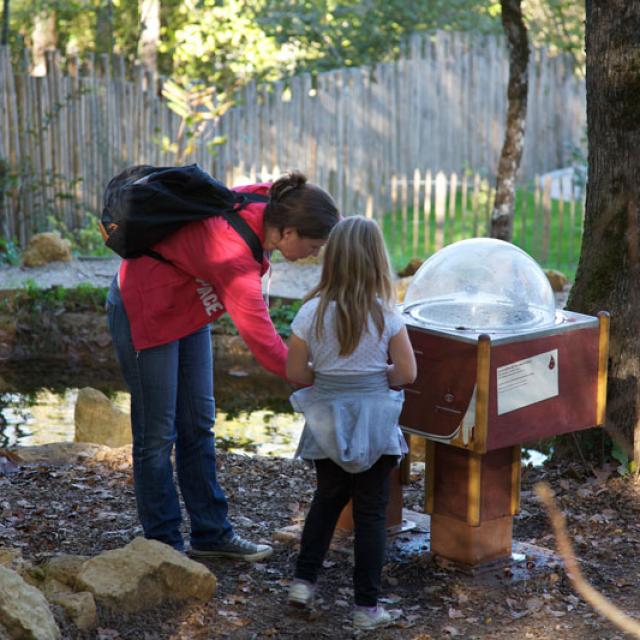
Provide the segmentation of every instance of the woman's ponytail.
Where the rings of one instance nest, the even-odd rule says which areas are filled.
[[[269,193],[270,198],[265,211],[265,224],[281,231],[287,227],[294,228],[300,237],[323,239],[327,237],[331,229],[338,221],[339,215],[336,205],[332,197],[325,191],[316,185],[308,183],[305,175],[298,171],[291,171],[274,182],[271,187]]]
[[[271,199],[277,202],[282,201],[285,196],[293,191],[302,187],[307,183],[307,179],[305,175],[298,171],[291,171],[291,172],[281,177],[272,184],[269,192]]]

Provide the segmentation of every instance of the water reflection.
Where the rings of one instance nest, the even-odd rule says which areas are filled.
[[[0,393],[0,448],[16,446],[31,446],[49,443],[73,441],[75,433],[74,413],[78,389],[72,388],[59,391],[44,389],[25,394],[14,392]],[[238,453],[291,457],[294,453],[303,425],[303,418],[300,414],[280,413],[265,409],[248,412],[217,412],[215,430],[217,446],[222,449]],[[115,405],[128,412],[129,396],[125,391],[109,393],[110,398]]]
[[[525,448],[522,452],[522,460],[523,464],[529,464],[534,467],[540,467],[549,459],[549,455],[537,450],[533,449]]]

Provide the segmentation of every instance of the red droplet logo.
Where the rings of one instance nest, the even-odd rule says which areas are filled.
[[[551,371],[552,370],[555,368],[556,364],[555,360],[553,356],[551,356],[549,362],[548,367]]]

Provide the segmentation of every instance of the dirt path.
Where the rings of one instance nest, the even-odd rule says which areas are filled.
[[[120,263],[120,259],[83,258],[65,262],[54,262],[42,267],[29,268],[0,265],[0,291],[18,289],[30,282],[44,289],[54,286],[69,288],[76,287],[81,284],[90,284],[97,287],[105,287],[109,286]],[[275,298],[297,299],[303,297],[319,279],[320,268],[318,264],[301,262],[295,263],[282,261],[273,263],[270,287],[270,295]],[[267,287],[267,277],[264,281],[265,291]]]

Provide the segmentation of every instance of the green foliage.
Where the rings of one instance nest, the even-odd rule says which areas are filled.
[[[611,449],[611,457],[619,463],[617,471],[621,476],[625,476],[636,471],[636,465],[634,460],[630,458],[626,450],[623,449],[617,442],[613,441]]]
[[[277,331],[283,338],[287,338],[291,334],[290,325],[301,305],[301,301],[287,302],[276,300],[271,306],[269,310],[271,319]],[[237,335],[237,331],[229,315],[225,314],[217,320],[214,325],[214,330],[218,333],[229,335]]]
[[[88,52],[108,53],[107,42],[102,42],[97,30],[99,17],[104,20],[109,14],[108,0],[12,0],[10,17],[11,25],[11,33],[10,42],[15,54],[22,56],[22,45],[32,46],[32,33],[35,15],[54,13],[58,48],[61,52],[76,52],[82,55]],[[138,13],[138,3],[127,0],[111,0],[112,28],[114,50],[132,62],[135,58],[140,31],[140,21]]]
[[[58,231],[63,238],[67,239],[71,242],[73,255],[101,257],[113,257],[113,253],[105,244],[99,228],[99,220],[98,216],[90,212],[86,212],[82,218],[82,222],[80,228],[69,229],[65,222],[54,216],[49,216],[48,221],[50,230]]]
[[[176,155],[176,164],[184,163],[186,157],[194,151],[196,143],[200,140],[208,125],[223,114],[233,103],[225,98],[225,94],[218,92],[212,87],[202,88],[186,88],[172,80],[168,80],[163,83],[162,92],[170,109],[180,117],[182,121],[177,138],[174,142],[164,139],[159,141],[163,149]],[[207,145],[209,153],[214,154],[217,146],[225,142],[225,137],[218,136],[208,141]]]
[[[276,301],[270,308],[269,310],[271,318],[277,331],[281,336],[286,337],[290,336],[291,331],[290,326],[302,303],[299,300],[291,303],[285,303],[281,301]]]
[[[258,445],[252,439],[242,436],[235,436],[231,437],[227,436],[215,435],[215,445],[218,450],[227,451],[240,449],[248,453],[257,453]]]
[[[530,39],[533,46],[546,46],[551,54],[566,53],[572,56],[577,71],[584,74],[585,59],[584,44],[585,3],[572,0],[524,0],[523,9],[530,35]]]
[[[399,0],[303,0],[296,3],[296,10],[292,12],[290,0],[266,0],[264,10],[258,14],[259,23],[283,45],[294,46],[297,50],[297,70],[316,72],[341,67],[365,65],[396,57],[401,53],[404,40],[411,33],[436,29],[467,30],[483,33],[501,31],[500,23],[495,17],[495,3],[478,2],[471,0],[433,0],[426,2]]]
[[[21,251],[16,239],[8,240],[9,239],[0,238],[0,264],[3,263],[18,267],[21,261]]]
[[[172,25],[165,24],[159,50],[164,54],[172,54],[171,74],[184,84],[195,81],[201,82],[204,86],[215,85],[219,91],[228,91],[249,79],[272,80],[293,69],[291,57],[287,47],[279,46],[274,38],[259,25],[258,14],[265,4],[260,0],[202,0],[198,2],[182,2],[172,13]]]
[[[273,80],[301,71],[315,73],[334,68],[371,64],[396,57],[401,53],[407,36],[415,32],[439,29],[483,33],[502,33],[499,2],[470,0],[264,0],[161,0],[161,33],[158,51],[159,72],[172,77],[186,88],[195,82],[227,92],[250,78]],[[35,14],[54,12],[58,47],[63,52],[106,52],[111,41],[114,51],[130,61],[135,60],[141,29],[138,3],[127,0],[13,0],[11,14],[11,38],[14,54],[21,54],[22,44],[30,46]],[[553,52],[570,52],[581,69],[584,63],[584,5],[570,0],[525,0],[523,7],[532,43],[546,45]],[[102,33],[109,20],[107,37]]]
[[[27,280],[23,288],[10,297],[4,298],[2,302],[3,310],[16,314],[22,317],[34,315],[39,317],[48,316],[56,316],[65,312],[99,311],[103,309],[106,300],[107,288],[103,287],[96,287],[90,284],[83,283],[74,288],[65,288],[56,286],[44,289],[38,286],[34,280]]]

